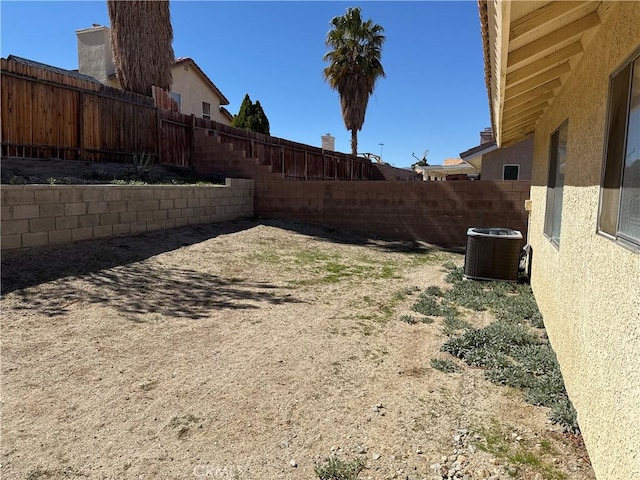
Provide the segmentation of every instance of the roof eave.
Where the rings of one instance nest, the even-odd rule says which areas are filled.
[[[502,146],[502,113],[504,105],[504,95],[506,80],[506,74],[510,23],[511,3],[507,1],[495,0],[478,0],[481,22],[481,27],[483,42],[483,48],[485,64],[485,80],[489,97],[489,102],[493,131],[498,147]]]

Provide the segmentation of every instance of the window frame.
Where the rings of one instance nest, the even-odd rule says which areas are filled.
[[[625,157],[629,135],[630,110],[633,88],[634,63],[640,61],[640,48],[638,48],[621,63],[612,73],[609,78],[607,102],[607,113],[603,146],[602,162],[596,228],[597,234],[609,239],[627,249],[640,254],[640,238],[635,240],[620,232],[620,219],[622,207],[622,193],[625,164]],[[620,93],[614,90],[614,85],[619,76],[629,67],[624,120],[624,130],[622,150],[617,158],[609,158],[611,151],[615,148],[611,144],[612,127],[614,126],[614,106],[616,94]],[[603,227],[603,209],[607,207],[616,209],[615,216],[615,233],[608,232],[609,227]],[[616,198],[613,204],[610,199],[605,199],[605,185],[610,181],[615,181]],[[609,179],[608,172],[612,172],[616,178]]]
[[[543,230],[544,235],[558,250],[560,247],[560,237],[562,229],[562,205],[560,206],[558,231],[557,236],[554,236],[553,225],[555,206],[557,201],[555,189],[559,186],[557,182],[558,170],[558,156],[560,141],[560,133],[563,129],[567,129],[567,143],[565,147],[568,151],[568,128],[569,122],[567,118],[552,132],[549,138],[549,160],[547,176],[547,189]],[[563,176],[562,191],[561,202],[564,196],[564,173]],[[565,171],[568,156],[565,151]],[[553,178],[553,188],[550,187]],[[550,201],[552,202],[550,207]]]
[[[171,91],[170,94],[170,98],[176,102],[178,106],[179,112],[181,112],[182,111],[181,106],[181,94],[177,92]]]
[[[505,168],[508,167],[517,167],[517,171],[516,178],[514,179],[510,179],[507,181],[517,181],[521,178],[519,178],[520,174],[520,165],[518,164],[503,164],[502,173],[502,180],[508,180],[506,179],[505,178]]]
[[[202,118],[207,120],[211,120],[211,103],[203,101],[202,102]],[[208,107],[208,113],[205,112],[205,105],[209,106]]]

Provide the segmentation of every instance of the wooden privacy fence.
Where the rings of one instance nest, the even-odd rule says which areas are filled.
[[[337,152],[325,152],[319,148],[232,127],[175,111],[176,105],[163,90],[155,88],[152,98],[120,90],[98,83],[1,58],[2,157],[55,158],[96,162],[129,162],[135,154],[149,153],[159,164],[190,168],[194,165],[194,137],[197,130],[208,130],[212,142],[233,144],[233,150],[242,151],[247,158],[272,167],[272,172],[281,173],[284,178],[304,180],[383,180],[372,161]]]
[[[128,161],[133,153],[156,152],[157,136],[156,119],[157,113],[151,98],[110,88],[98,83],[80,79],[48,70],[1,59],[2,123],[2,155],[16,157],[76,159],[91,161]]]

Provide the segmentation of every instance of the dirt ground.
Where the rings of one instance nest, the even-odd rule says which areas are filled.
[[[584,448],[547,421],[547,409],[526,404],[520,392],[488,383],[482,371],[460,364],[460,372],[447,374],[430,367],[431,358],[449,358],[438,350],[446,338],[439,323],[413,325],[399,320],[415,301],[419,291],[431,285],[446,286],[442,264],[450,260],[461,266],[463,254],[439,250],[425,245],[380,241],[298,224],[244,220],[223,225],[200,226],[2,255],[2,407],[0,476],[5,479],[89,478],[94,479],[315,479],[314,468],[329,457],[366,462],[359,479],[428,479],[457,478],[594,479]]]

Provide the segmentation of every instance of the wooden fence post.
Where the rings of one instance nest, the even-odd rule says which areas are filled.
[[[162,120],[160,114],[160,109],[156,106],[156,144],[158,164],[162,166],[162,131],[161,124]]]
[[[195,115],[191,113],[190,132],[190,145],[189,152],[190,156],[189,161],[189,168],[193,168],[194,161],[195,141]]]
[[[285,159],[284,146],[281,146],[281,154],[282,172],[282,178],[286,177],[285,176]]]

